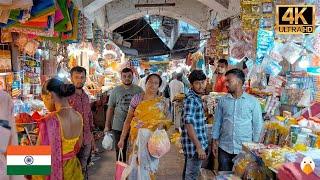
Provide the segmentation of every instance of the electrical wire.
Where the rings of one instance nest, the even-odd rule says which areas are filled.
[[[150,24],[146,23],[143,27],[131,36],[129,38],[123,39],[126,40],[131,40],[131,38],[135,36],[140,32],[148,25]]]
[[[115,32],[121,34],[129,31],[136,27],[141,21],[141,19],[139,19],[139,20],[135,25],[128,29],[120,32]]]

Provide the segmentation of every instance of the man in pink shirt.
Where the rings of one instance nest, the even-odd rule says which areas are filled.
[[[74,85],[75,85],[76,89],[76,93],[69,98],[69,102],[72,107],[82,115],[83,119],[83,143],[79,153],[77,155],[79,159],[82,166],[83,176],[84,174],[85,179],[88,179],[88,175],[87,168],[91,154],[92,145],[93,141],[93,136],[92,131],[94,127],[93,120],[93,115],[91,109],[89,100],[89,96],[84,92],[83,87],[86,81],[86,69],[82,67],[78,66],[71,69],[71,80]]]

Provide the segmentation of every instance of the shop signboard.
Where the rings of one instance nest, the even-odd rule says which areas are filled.
[[[310,34],[314,32],[315,30],[315,5],[277,5],[276,8],[276,24],[275,29],[276,27],[276,32],[280,34]]]

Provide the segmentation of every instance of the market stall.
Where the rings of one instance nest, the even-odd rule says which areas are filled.
[[[103,128],[105,119],[104,114],[108,98],[108,93],[112,88],[120,83],[118,72],[125,60],[125,57],[120,48],[113,43],[102,30],[98,28],[96,24],[88,20],[81,11],[78,3],[74,1],[49,0],[47,1],[28,0],[18,3],[15,1],[0,6],[0,12],[1,16],[0,21],[1,38],[0,45],[0,88],[8,92],[12,96],[14,103],[14,113],[16,120],[20,145],[36,145],[38,130],[38,123],[47,113],[41,98],[41,88],[43,83],[49,78],[56,77],[62,80],[70,82],[70,68],[77,66],[81,66],[85,68],[89,75],[84,89],[89,95],[96,122],[98,127]]]
[[[320,54],[318,50],[319,40],[319,27],[317,26],[315,33],[306,35],[302,34],[280,35],[273,31],[274,21],[275,5],[289,3],[284,1],[241,1],[241,14],[230,19],[230,23],[228,39],[228,61],[231,67],[245,68],[246,78],[245,91],[257,97],[260,103],[264,119],[264,131],[261,135],[260,143],[243,143],[243,152],[236,157],[233,172],[219,175],[217,179],[229,178],[256,179],[281,179],[302,177],[309,175],[316,179],[320,179],[317,169],[320,167],[319,160],[320,131],[319,110],[319,74],[316,69],[319,69],[319,58]],[[206,54],[213,57],[222,58],[220,48],[221,40],[217,34],[221,31],[218,26],[212,30],[210,39],[208,40]],[[219,94],[212,92],[207,96],[206,101],[208,112],[214,116],[214,107]],[[304,157],[312,157],[316,167],[305,171],[300,171],[300,163]],[[312,1],[304,2],[306,4],[312,4]]]

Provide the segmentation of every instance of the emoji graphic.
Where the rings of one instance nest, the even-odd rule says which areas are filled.
[[[309,157],[305,157],[302,161],[300,165],[302,171],[307,175],[312,174],[315,168],[315,164],[313,160],[311,160],[313,159]]]

